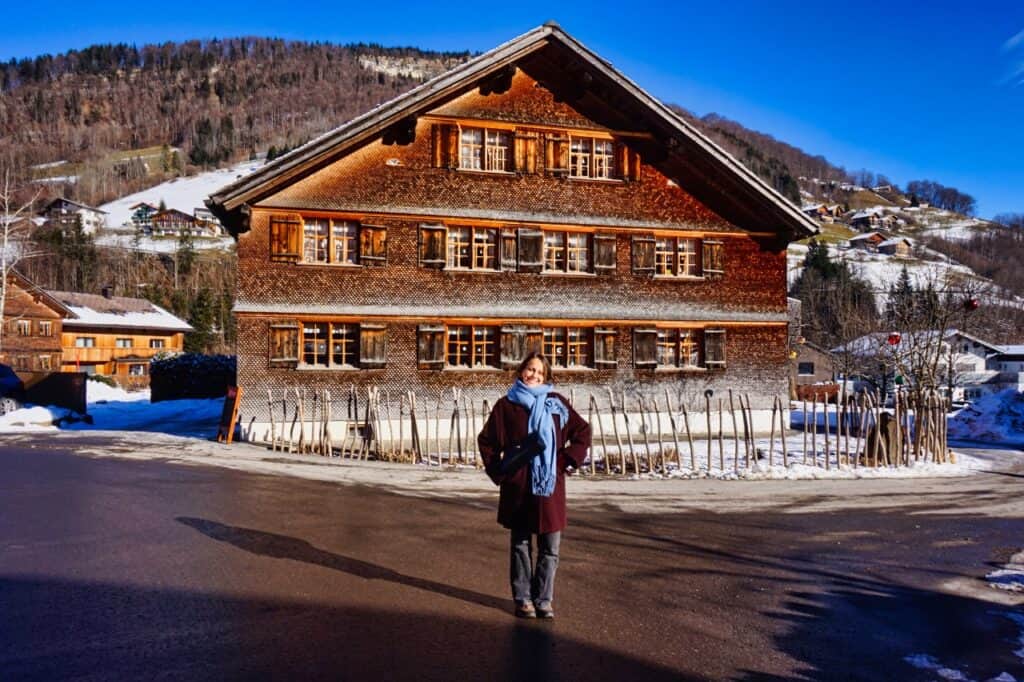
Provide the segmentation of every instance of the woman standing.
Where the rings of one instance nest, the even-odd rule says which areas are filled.
[[[565,494],[565,469],[582,465],[591,441],[591,427],[573,409],[566,398],[552,391],[551,367],[544,356],[536,352],[528,354],[519,366],[515,383],[495,405],[487,422],[478,437],[479,448],[488,476],[500,487],[498,522],[510,530],[510,577],[516,616],[527,618],[553,618],[552,598],[562,530],[567,526]],[[535,566],[532,558],[532,537],[537,537],[537,558]]]

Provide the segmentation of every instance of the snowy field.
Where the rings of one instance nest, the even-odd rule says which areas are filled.
[[[108,212],[107,223],[111,228],[131,224],[131,206],[144,201],[157,207],[162,200],[168,207],[192,214],[195,208],[205,207],[204,200],[218,189],[262,167],[263,161],[244,161],[228,168],[204,172],[194,176],[178,178],[99,206],[100,210]]]

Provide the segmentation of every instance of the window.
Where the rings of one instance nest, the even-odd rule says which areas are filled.
[[[80,337],[75,338],[74,344],[76,348],[94,348],[96,344],[95,343],[95,337]]]
[[[154,349],[161,349],[165,348],[165,340],[161,338],[151,338],[149,341],[149,348]]]
[[[615,146],[613,140],[585,137],[572,136],[570,140],[569,165],[570,177],[582,178],[611,179],[615,177]]]
[[[386,261],[386,227],[370,225],[362,225],[356,221],[324,218],[304,218],[296,216],[272,216],[270,220],[270,259],[274,261],[316,264],[384,265]]]
[[[545,272],[557,272],[578,273],[591,271],[591,235],[586,233],[555,231],[543,231],[543,268]]]
[[[26,355],[18,355],[13,357],[13,361],[14,369],[22,371],[30,371],[30,357]]]
[[[724,262],[723,243],[715,240],[701,240],[689,237],[655,236],[645,234],[633,235],[632,244],[632,261],[634,274],[674,277],[701,277],[708,278],[719,277],[724,274]]]
[[[31,335],[31,329],[32,325],[30,320],[17,320],[16,323],[17,334],[20,336],[27,336]]]
[[[269,331],[269,358],[271,366],[334,369],[365,369],[383,367],[385,363],[386,345],[386,331],[383,325],[331,322],[313,320],[301,322],[288,320],[271,323]]]
[[[813,362],[799,362],[797,371],[798,375],[804,376],[813,375],[815,371]]]
[[[509,131],[480,128],[463,128],[460,135],[459,164],[460,169],[479,170],[493,172],[509,172],[509,161],[511,157],[511,146],[512,136]]]
[[[447,233],[447,253],[446,264],[449,269],[498,270],[498,230],[491,228],[463,227],[450,227]]]
[[[51,371],[52,367],[51,362],[51,355],[39,355],[37,358],[37,369],[41,371]]]
[[[681,369],[720,368],[725,366],[725,331],[721,329],[698,329],[663,327],[639,328],[634,330],[634,367],[642,369],[662,369],[677,368]]]
[[[688,238],[666,237],[657,237],[655,245],[655,274],[662,276],[691,277],[699,275],[697,255],[697,240]]]
[[[553,367],[570,368],[590,367],[592,355],[591,330],[586,328],[574,327],[546,327],[542,329],[543,339],[543,352]]]
[[[48,337],[52,336],[52,322],[48,321],[39,321],[38,326],[40,336]]]
[[[118,348],[125,349],[132,348],[133,344],[131,338],[117,338],[115,342],[115,347]]]
[[[447,326],[446,362],[449,367],[484,368],[498,367],[497,348],[497,330],[494,326]]]
[[[128,376],[139,377],[146,375],[146,364],[130,364],[128,368]]]

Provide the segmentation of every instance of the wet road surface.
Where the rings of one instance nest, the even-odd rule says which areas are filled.
[[[733,503],[716,512],[713,494],[704,509],[655,514],[624,513],[592,503],[573,511],[570,480],[570,528],[565,532],[552,622],[515,620],[507,594],[506,534],[494,523],[494,505],[475,499],[416,499],[369,487],[255,474],[176,463],[87,458],[62,451],[66,443],[0,443],[0,679],[214,679],[619,680],[934,680],[937,673],[907,664],[906,656],[927,656],[978,681],[1006,672],[1024,680],[1019,606],[986,600],[983,576],[1024,545],[1024,518],[966,511],[971,500],[1017,496],[1024,483],[1021,473],[984,474],[927,486],[912,480],[868,507],[809,513],[785,506],[747,511]],[[684,490],[730,496],[729,486],[793,485],[785,482],[731,483],[705,488],[695,481]],[[860,495],[857,481],[849,481],[846,495]]]

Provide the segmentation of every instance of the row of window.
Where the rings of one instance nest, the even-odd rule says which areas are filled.
[[[53,335],[53,322],[45,320],[36,320],[34,326],[32,320],[23,319],[10,320],[9,327],[10,332],[19,336],[29,336],[33,335],[33,327],[35,328],[35,334],[44,337],[49,337]]]
[[[74,343],[75,348],[96,348],[96,337],[86,336],[76,336]],[[124,349],[129,349],[135,347],[133,338],[128,337],[115,339],[115,348]],[[164,338],[150,338],[148,342],[148,348],[153,349],[163,349],[167,346]]]
[[[500,174],[545,172],[577,179],[606,180],[639,180],[640,168],[639,156],[624,145],[608,136],[597,134],[474,126],[452,123],[435,125],[433,133],[434,165],[443,168]]]
[[[438,323],[419,325],[417,332],[417,366],[422,369],[514,369],[528,352],[541,351],[555,367],[569,369],[596,368],[617,368],[618,330],[603,327],[495,325],[462,325]],[[288,320],[270,324],[269,359],[272,366],[339,369],[377,369],[386,366],[387,342],[385,326],[378,324]],[[686,369],[719,368],[725,366],[725,331],[721,329],[662,327],[633,328],[633,365],[639,369]]]
[[[22,354],[11,355],[9,362],[12,368],[17,371],[52,371],[55,365],[60,362],[60,357],[47,354],[32,355]]]
[[[617,236],[611,233],[540,229],[424,224],[419,227],[419,262],[422,267],[447,270],[502,271],[604,274],[614,272],[617,266]],[[387,264],[387,229],[381,226],[361,224],[355,221],[320,218],[303,218],[295,216],[272,216],[270,223],[270,252],[273,260],[301,263],[382,266]],[[717,240],[692,237],[662,236],[645,233],[632,236],[632,269],[635,274],[682,278],[714,277],[724,275],[723,243]]]

